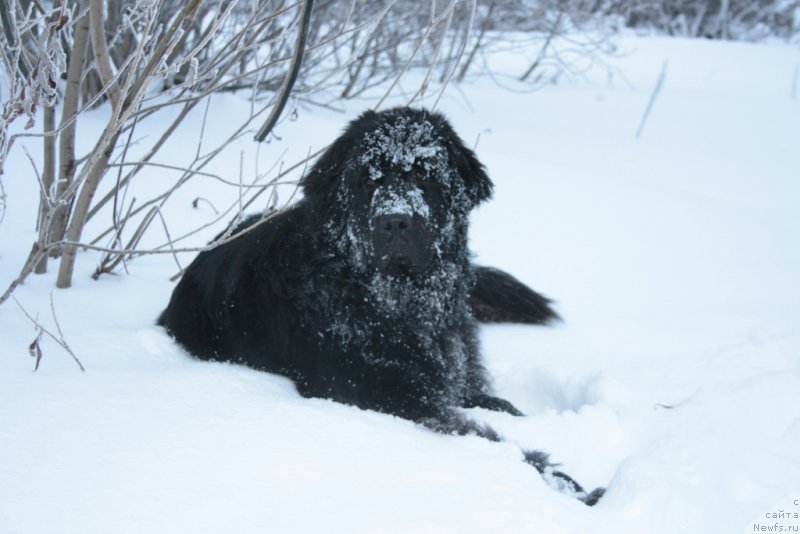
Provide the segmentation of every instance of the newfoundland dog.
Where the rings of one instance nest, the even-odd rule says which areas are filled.
[[[461,409],[476,407],[522,415],[510,402],[494,395],[480,356],[476,322],[507,321],[540,324],[556,318],[548,300],[503,271],[472,265],[467,245],[468,215],[474,207],[491,196],[493,186],[483,166],[439,113],[403,107],[381,112],[367,111],[351,123],[301,180],[303,199],[278,214],[246,220],[235,232],[241,235],[197,256],[184,273],[158,323],[187,350],[200,359],[234,362],[291,378],[302,396],[325,398],[409,419],[441,433],[475,434],[494,441],[502,439],[494,430],[467,417]],[[592,505],[601,497],[601,488],[589,493],[550,463],[545,453],[527,450],[523,457],[553,486]]]

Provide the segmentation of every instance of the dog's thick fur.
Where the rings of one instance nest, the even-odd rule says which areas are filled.
[[[490,197],[493,185],[473,152],[467,148],[441,115],[411,108],[397,108],[379,113],[368,111],[351,123],[302,179],[303,199],[278,215],[248,220],[237,231],[252,225],[242,236],[199,255],[185,272],[158,323],[197,358],[235,362],[291,378],[302,396],[326,398],[406,418],[442,432],[479,435],[496,441],[501,438],[490,428],[465,417],[459,408],[479,407],[522,415],[511,403],[493,394],[480,356],[476,333],[476,316],[479,320],[542,323],[556,317],[547,300],[504,272],[471,265],[467,246],[468,212]],[[544,454],[526,452],[526,460],[545,475],[554,473],[561,483],[575,481],[550,467]],[[587,503],[588,496],[575,484],[575,489]]]

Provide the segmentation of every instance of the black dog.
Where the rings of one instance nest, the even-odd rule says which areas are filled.
[[[245,222],[236,232],[247,230],[240,237],[199,255],[187,269],[158,323],[197,358],[235,362],[292,378],[301,396],[325,398],[406,418],[443,433],[474,434],[498,441],[497,432],[462,415],[458,408],[478,407],[522,415],[511,403],[492,394],[476,341],[476,320],[543,323],[556,317],[548,300],[501,271],[471,265],[467,246],[468,212],[490,197],[493,187],[483,167],[440,114],[409,108],[397,108],[379,113],[368,111],[350,124],[301,181],[304,199],[279,214]],[[552,484],[593,505],[603,491],[586,492],[568,476],[554,470],[544,453],[527,452],[524,457]]]

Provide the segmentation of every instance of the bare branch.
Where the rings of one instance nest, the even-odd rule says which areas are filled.
[[[39,342],[43,332],[65,350],[74,360],[82,372],[86,371],[81,362],[69,346],[66,340],[56,315],[52,291],[50,297],[50,306],[53,320],[56,326],[58,334],[57,336],[44,327],[39,321],[28,313],[28,312],[16,298],[12,297],[14,301],[26,317],[34,324],[38,331],[37,337],[29,346],[29,351],[36,359],[36,365],[34,371],[38,370],[39,363],[41,359],[42,353]]]
[[[301,16],[301,21],[291,65],[285,81],[281,88],[277,98],[277,102],[263,126],[259,130],[255,137],[256,142],[262,142],[272,130],[277,122],[288,100],[297,78],[304,54],[308,32],[310,17],[313,6],[313,0],[304,0],[303,10]]]

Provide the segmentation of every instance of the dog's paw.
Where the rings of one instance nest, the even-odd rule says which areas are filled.
[[[597,488],[590,492],[585,491],[583,487],[570,476],[558,470],[554,469],[558,464],[551,463],[547,454],[540,451],[523,451],[524,457],[524,461],[537,469],[546,483],[552,488],[560,492],[571,496],[579,500],[588,506],[594,506],[605,493],[605,488]]]

